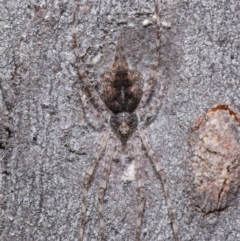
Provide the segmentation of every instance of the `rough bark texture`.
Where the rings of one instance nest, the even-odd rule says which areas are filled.
[[[72,46],[72,1],[64,0],[48,1],[0,0],[0,117],[1,225],[0,241],[59,240],[73,241],[78,239],[81,207],[81,198],[83,174],[92,158],[100,132],[92,128],[91,121],[86,120],[78,92],[83,88],[82,83],[78,78]],[[161,22],[160,81],[163,77],[167,83],[161,109],[156,119],[148,129],[152,144],[165,170],[181,241],[233,241],[240,240],[240,194],[238,190],[227,209],[204,213],[194,205],[190,183],[194,174],[189,169],[189,146],[190,128],[205,111],[215,104],[220,103],[240,108],[239,80],[240,70],[240,1],[206,0],[183,1],[165,0],[160,3]],[[113,1],[80,1],[78,35],[81,55],[84,56],[85,67],[92,82],[96,83],[98,77],[104,69],[111,67],[118,34],[125,27],[134,29],[134,31],[126,30],[126,52],[130,65],[141,71],[145,79],[149,76],[154,50],[154,24],[152,19],[154,8],[152,1]],[[128,175],[132,170],[132,162],[125,158],[113,163],[105,200],[104,218],[106,223],[106,240],[133,241],[136,221],[138,197],[135,178]],[[142,240],[151,241],[174,241],[161,184],[146,155],[144,155],[144,173],[146,188],[146,204],[142,228]],[[98,240],[97,192],[101,167],[101,162],[89,190],[88,220],[85,232],[85,240]]]

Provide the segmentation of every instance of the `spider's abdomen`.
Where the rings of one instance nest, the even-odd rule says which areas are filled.
[[[132,113],[123,112],[123,113],[114,114],[112,115],[110,120],[110,124],[113,130],[117,135],[124,145],[126,143],[128,139],[131,135],[137,128],[138,124],[138,120],[137,116],[134,112]]]
[[[143,91],[142,92],[143,86],[143,81],[142,74],[136,70],[132,70],[123,68],[117,68],[116,70],[103,73],[100,78],[100,95],[102,99],[107,106],[113,113],[117,114],[123,112],[133,112],[137,107],[141,99]]]

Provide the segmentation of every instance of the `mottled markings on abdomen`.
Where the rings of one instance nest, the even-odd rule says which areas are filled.
[[[101,97],[104,102],[111,111],[116,114],[123,112],[133,112],[137,107],[141,99],[143,91],[142,92],[143,86],[143,81],[142,74],[135,70],[117,69],[116,71],[108,72],[102,74],[100,78],[100,87]]]

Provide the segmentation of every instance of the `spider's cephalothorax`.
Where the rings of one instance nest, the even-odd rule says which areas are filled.
[[[110,120],[110,124],[113,130],[117,135],[121,141],[123,145],[126,145],[126,143],[128,139],[135,130],[137,129],[138,121],[136,113],[132,113],[124,112],[122,113],[120,113],[112,115]]]
[[[124,52],[122,44],[122,40],[120,36],[116,47],[116,51],[115,58],[111,71],[104,72],[100,77],[100,94],[101,98],[110,110],[115,114],[125,112],[133,112],[137,107],[141,99],[143,91],[143,78],[141,73],[136,70],[129,69]]]

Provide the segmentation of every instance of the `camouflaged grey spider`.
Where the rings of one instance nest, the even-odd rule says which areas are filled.
[[[79,76],[89,91],[98,109],[89,106],[84,95],[80,95],[84,107],[92,116],[105,123],[106,126],[111,128],[105,128],[101,137],[92,162],[86,171],[83,183],[84,188],[82,202],[82,215],[79,241],[83,241],[84,230],[86,218],[87,201],[88,187],[102,153],[105,149],[103,178],[100,183],[98,198],[98,209],[100,221],[100,240],[105,240],[104,230],[103,209],[103,201],[111,168],[111,164],[115,151],[116,142],[120,140],[123,147],[130,145],[135,157],[137,173],[137,186],[139,191],[140,197],[139,211],[137,221],[135,237],[135,241],[139,241],[141,228],[142,219],[145,203],[145,188],[142,174],[141,151],[143,143],[151,160],[162,182],[174,237],[178,241],[178,232],[173,213],[169,190],[164,172],[150,144],[148,136],[145,128],[148,121],[147,116],[154,116],[160,104],[160,100],[163,93],[163,84],[160,85],[157,81],[157,73],[159,62],[160,38],[160,23],[157,0],[154,1],[155,6],[156,24],[156,58],[152,66],[152,71],[144,91],[143,89],[144,83],[142,75],[139,71],[129,68],[124,52],[121,34],[118,40],[114,62],[111,71],[106,71],[101,75],[99,84],[100,90],[99,94],[92,86],[85,73],[81,68],[81,58],[79,53],[76,33],[77,17],[76,19],[77,4],[76,0],[74,0],[74,10],[73,14],[74,20],[73,33],[74,51],[78,67]],[[149,104],[149,99],[151,96],[151,91],[154,86],[160,89],[158,95]]]

